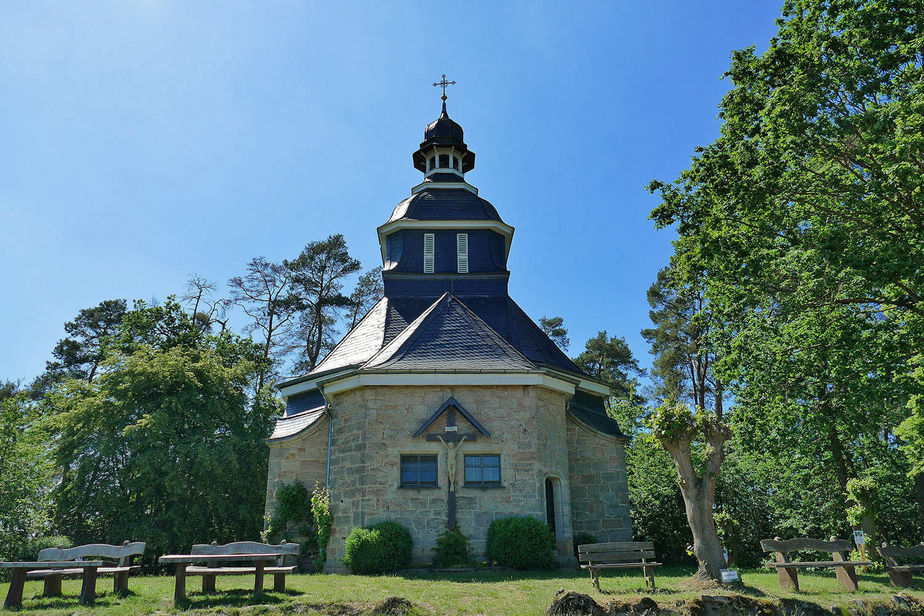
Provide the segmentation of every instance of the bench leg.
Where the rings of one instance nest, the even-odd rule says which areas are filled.
[[[185,585],[186,579],[186,572],[187,564],[183,563],[177,563],[175,566],[175,576],[176,580],[175,584],[174,605],[181,605],[185,603],[186,599]]]
[[[791,590],[799,591],[798,570],[794,568],[777,568],[778,576],[781,589],[786,590]]]
[[[646,587],[650,586],[650,591],[655,591],[655,586],[654,569],[651,567],[643,567],[643,570],[646,582]]]
[[[79,602],[82,605],[93,605],[95,601],[97,573],[97,567],[85,567],[83,572],[82,587]]]
[[[62,575],[49,575],[44,578],[43,596],[50,597],[60,596],[62,593]]]
[[[216,592],[216,575],[212,574],[206,574],[202,576],[202,592],[206,594]]]
[[[836,567],[836,575],[839,582],[849,591],[853,592],[858,590],[858,582],[854,566],[847,566],[845,567]]]
[[[891,584],[897,587],[903,588],[907,588],[911,587],[912,581],[912,572],[908,571],[895,571],[889,570],[888,572]]]
[[[601,591],[599,583],[599,571],[593,568],[589,568],[589,572],[592,580],[592,584],[596,590]]]
[[[285,592],[285,573],[274,573],[274,591],[281,592]]]
[[[118,595],[126,595],[128,592],[128,572],[113,573],[113,592]]]
[[[255,568],[255,573],[254,596],[258,596],[262,595],[263,591],[264,576],[264,572],[265,562],[257,562]]]
[[[18,568],[13,568],[11,581],[4,604],[4,609],[19,608],[22,606],[23,591],[28,569]]]

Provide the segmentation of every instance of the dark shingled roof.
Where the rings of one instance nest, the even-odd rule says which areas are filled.
[[[425,189],[398,203],[387,223],[402,219],[417,220],[485,220],[502,221],[493,205],[486,200],[465,189]]]
[[[618,437],[626,437],[621,431],[616,421],[604,415],[597,413],[574,408],[568,409],[575,418],[592,428],[605,434]]]
[[[315,374],[349,366],[358,366],[366,362],[403,332],[429,308],[437,303],[431,298],[402,297],[398,298],[382,298],[362,320],[310,374]],[[453,298],[473,313],[495,333],[534,365],[546,366],[583,376],[582,372],[544,333],[509,296],[471,296]]]
[[[535,366],[459,300],[447,292],[435,302],[376,355],[363,365],[361,369],[424,370],[533,370]]]

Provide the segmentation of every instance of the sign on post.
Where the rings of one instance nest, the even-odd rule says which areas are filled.
[[[863,530],[853,530],[854,539],[855,543],[858,547],[865,545],[865,536]]]

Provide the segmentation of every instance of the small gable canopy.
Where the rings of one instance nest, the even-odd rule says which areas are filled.
[[[484,436],[489,438],[490,434],[454,397],[450,397],[443,405],[436,410],[433,414],[412,436],[417,437],[424,433],[434,422],[438,418],[451,407],[458,411]]]

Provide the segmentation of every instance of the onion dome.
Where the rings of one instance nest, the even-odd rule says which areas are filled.
[[[445,101],[443,101],[441,114],[438,119],[428,125],[425,130],[424,137],[424,142],[437,139],[448,145],[449,140],[453,141],[457,144],[464,144],[464,132],[461,126],[450,118],[448,115]]]
[[[464,142],[464,133],[463,128],[449,117],[444,98],[440,116],[426,127],[424,134],[424,139],[419,148],[413,155],[413,161],[415,168],[427,175],[446,172],[457,174],[461,178],[463,174],[474,168],[475,154],[469,150]]]

